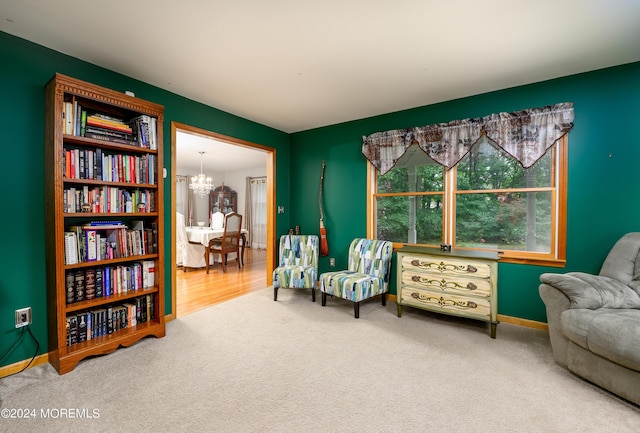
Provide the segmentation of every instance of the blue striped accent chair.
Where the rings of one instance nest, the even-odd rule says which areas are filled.
[[[348,269],[343,271],[329,272],[320,275],[320,289],[322,293],[322,306],[326,306],[326,295],[336,296],[354,302],[354,318],[359,318],[359,302],[381,294],[382,306],[386,306],[386,295],[388,289],[393,247],[392,242],[387,241],[355,238],[350,245],[348,260]]]
[[[311,289],[312,301],[315,302],[315,289],[318,278],[318,266],[319,244],[318,235],[284,235],[280,237],[279,252],[279,263],[277,268],[273,272],[274,301],[277,301],[278,288],[302,288]]]

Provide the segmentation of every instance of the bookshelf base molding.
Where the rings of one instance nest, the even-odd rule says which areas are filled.
[[[138,325],[134,328],[128,328],[117,332],[119,333],[97,338],[105,340],[96,344],[88,345],[81,343],[76,344],[77,347],[66,347],[55,350],[49,353],[49,361],[60,374],[64,374],[73,370],[78,364],[78,363],[86,358],[99,355],[106,355],[115,351],[121,347],[130,347],[144,338],[150,337],[163,338],[166,334],[164,323],[155,323]]]

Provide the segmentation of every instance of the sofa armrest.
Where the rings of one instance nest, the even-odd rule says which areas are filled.
[[[577,272],[572,272],[564,274],[545,273],[540,276],[540,281],[545,284],[555,288],[563,293],[570,300],[570,308],[596,309],[601,308],[640,308],[640,295],[635,291],[625,284],[617,280],[603,276]]]
[[[546,307],[547,321],[550,339],[554,357],[557,363],[566,367],[567,363],[567,349],[569,341],[562,333],[560,317],[564,311],[570,309],[570,300],[562,291],[550,285],[544,284],[539,285],[539,293]]]

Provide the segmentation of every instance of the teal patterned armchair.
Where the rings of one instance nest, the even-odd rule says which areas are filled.
[[[386,306],[386,295],[388,288],[393,248],[393,243],[387,241],[355,238],[350,245],[347,270],[320,274],[320,289],[322,293],[322,306],[326,306],[326,295],[333,295],[354,302],[354,318],[359,318],[359,302],[381,294],[382,306]]]
[[[317,235],[284,235],[280,237],[279,252],[279,263],[277,268],[273,272],[274,301],[277,301],[278,288],[304,288],[311,289],[312,301],[315,302],[315,289],[318,278],[318,266],[319,244]]]

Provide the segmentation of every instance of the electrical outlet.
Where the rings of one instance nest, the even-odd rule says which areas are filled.
[[[334,259],[333,257],[329,259],[329,264],[331,267],[335,267],[335,257]]]
[[[32,314],[31,307],[28,307],[16,310],[15,311],[15,327],[18,328],[28,325],[32,323]]]

